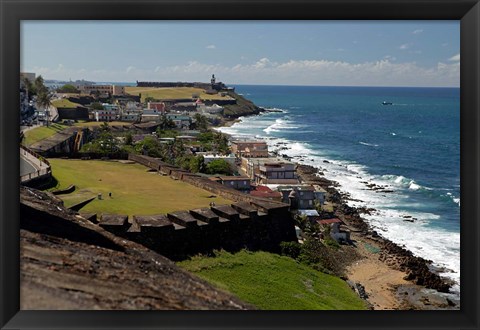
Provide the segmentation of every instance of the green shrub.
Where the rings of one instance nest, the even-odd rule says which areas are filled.
[[[340,266],[330,250],[331,249],[318,240],[313,238],[307,238],[303,245],[302,244],[301,252],[299,256],[299,261],[317,269],[322,271],[326,269],[330,273],[339,275],[341,272]]]
[[[302,245],[297,242],[281,242],[280,245],[281,250],[281,254],[290,257],[294,259],[298,258],[301,252],[301,246]]]

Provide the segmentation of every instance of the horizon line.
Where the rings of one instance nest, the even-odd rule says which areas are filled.
[[[244,83],[235,83],[227,84],[223,82],[226,86],[274,86],[297,87],[339,87],[380,88],[455,88],[460,89],[461,86],[407,86],[377,85],[320,85],[284,84],[278,84],[272,83],[266,84]],[[209,82],[193,81],[163,81],[143,80],[131,81],[133,82],[125,81],[95,81],[82,78],[83,79],[76,79],[80,81],[82,80],[97,83],[122,83],[135,84],[137,81],[142,82],[153,82],[176,83],[207,83]],[[70,80],[70,81],[58,79],[44,78],[44,80],[56,81],[63,82],[76,82]]]

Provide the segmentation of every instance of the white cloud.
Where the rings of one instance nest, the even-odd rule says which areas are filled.
[[[216,49],[216,46],[212,44],[205,47],[208,49]]]
[[[422,67],[413,62],[396,63],[394,57],[390,56],[378,61],[358,63],[352,63],[341,61],[317,60],[291,60],[280,63],[272,61],[267,58],[262,58],[249,64],[237,64],[232,66],[210,65],[194,62],[165,69],[165,71],[173,70],[185,80],[205,81],[208,74],[215,73],[220,80],[229,83],[281,84],[316,85],[340,85],[379,86],[459,86],[459,65],[453,64],[438,63],[436,67],[428,68]]]
[[[41,74],[47,79],[84,79],[96,81],[188,81],[201,81],[208,82],[212,74],[216,75],[218,80],[230,84],[269,84],[302,85],[373,86],[459,86],[460,66],[458,61],[451,61],[439,62],[436,66],[430,67],[420,66],[414,62],[399,62],[393,56],[387,55],[381,60],[357,63],[319,59],[292,60],[277,62],[265,57],[254,61],[237,63],[230,66],[217,64],[209,64],[196,61],[170,66],[159,66],[152,68],[141,68],[129,67],[125,70],[88,70],[80,75],[78,68],[55,67],[51,68],[26,68],[26,71]],[[61,74],[58,69],[62,70]]]
[[[455,55],[450,58],[449,57],[449,61],[458,62],[460,61],[460,54],[457,54]]]
[[[419,34],[423,32],[423,29],[417,29],[413,31],[412,34]]]
[[[411,46],[411,44],[405,43],[407,44],[403,44],[399,46],[399,49],[404,50],[409,49]]]

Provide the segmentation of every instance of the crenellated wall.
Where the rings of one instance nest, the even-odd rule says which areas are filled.
[[[229,205],[221,205],[205,208],[174,212],[166,214],[143,216],[135,215],[129,223],[127,215],[103,215],[98,224],[105,229],[117,235],[141,244],[173,260],[182,260],[190,256],[201,253],[208,253],[216,249],[222,249],[233,252],[246,248],[250,250],[263,250],[273,252],[280,252],[279,244],[283,241],[296,241],[293,219],[285,204],[259,202],[255,203],[240,202]]]

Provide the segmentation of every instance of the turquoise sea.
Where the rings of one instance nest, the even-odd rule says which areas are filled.
[[[460,90],[456,88],[401,88],[345,87],[261,86],[235,85],[237,92],[264,108],[282,110],[244,118],[240,122],[220,130],[235,136],[248,136],[267,139],[270,149],[291,157],[297,162],[321,168],[327,178],[337,181],[341,185],[340,190],[351,195],[350,205],[372,207],[377,211],[365,218],[379,234],[405,247],[417,255],[432,261],[434,265],[443,269],[441,275],[457,281],[452,291],[459,296],[460,290]],[[383,186],[389,193],[372,191],[366,186],[372,183]],[[383,101],[393,102],[393,105],[382,105]]]

